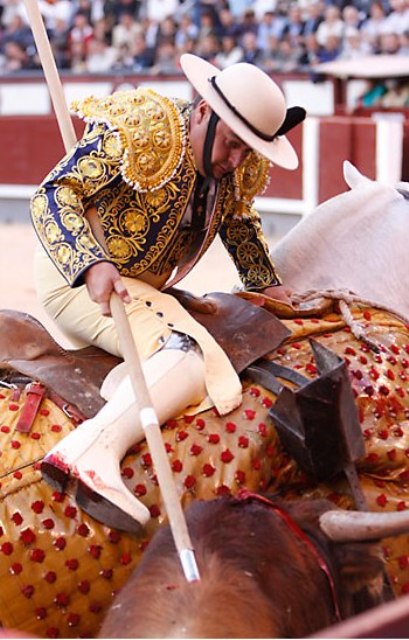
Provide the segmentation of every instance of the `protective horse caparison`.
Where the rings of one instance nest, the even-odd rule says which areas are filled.
[[[137,444],[122,461],[122,473],[127,486],[148,506],[152,517],[146,528],[146,538],[138,539],[103,526],[81,512],[69,497],[53,492],[41,478],[37,463],[54,443],[76,426],[53,400],[45,396],[29,433],[14,430],[28,394],[4,387],[0,397],[2,454],[0,458],[2,481],[0,511],[0,576],[4,587],[0,595],[0,618],[3,625],[47,637],[59,635],[64,637],[95,636],[105,612],[112,601],[112,594],[118,590],[138,563],[147,542],[164,520],[163,506],[150,455],[145,443]],[[336,299],[315,314],[283,320],[291,334],[282,346],[266,357],[270,360],[288,367],[308,378],[316,378],[316,367],[308,338],[312,337],[346,359],[367,449],[358,464],[360,482],[371,510],[393,510],[406,508],[409,440],[407,421],[409,406],[406,379],[409,362],[409,332],[405,322],[389,313],[358,305],[350,309],[355,326],[361,326],[365,338],[356,338],[340,313]],[[219,495],[234,494],[244,487],[254,491],[278,491],[290,499],[299,495],[330,498],[337,506],[348,508],[354,505],[345,478],[339,474],[326,483],[319,483],[300,469],[283,448],[269,412],[276,398],[274,393],[244,377],[245,392],[243,405],[222,419],[212,409],[199,415],[185,415],[164,425],[163,434],[178,490],[184,506],[197,499],[211,499]],[[409,554],[409,541],[406,535],[387,543],[386,566],[397,594],[405,592],[409,581],[409,569],[402,559]]]
[[[75,421],[64,412],[65,405],[48,393],[42,399],[29,432],[15,430],[30,390],[4,387],[0,391],[0,581],[0,622],[5,627],[18,629],[43,637],[94,637],[114,594],[125,582],[138,563],[146,544],[166,518],[150,454],[144,441],[132,448],[122,462],[122,472],[125,483],[150,510],[151,516],[144,538],[135,538],[99,524],[79,510],[69,497],[52,491],[41,478],[39,462],[58,440],[75,428]],[[266,359],[311,379],[317,376],[316,365],[308,338],[312,337],[342,357],[347,365],[365,444],[365,452],[357,464],[360,484],[370,510],[391,512],[409,507],[408,470],[409,444],[408,411],[409,329],[406,321],[392,312],[360,302],[360,291],[349,285],[357,296],[328,294],[320,305],[310,300],[296,312],[271,306],[291,333],[283,344],[266,355]],[[300,468],[283,447],[270,413],[276,394],[243,375],[244,393],[243,405],[222,419],[212,410],[196,415],[183,415],[163,425],[163,435],[180,497],[184,506],[197,499],[211,499],[224,494],[235,494],[244,487],[252,491],[278,492],[289,500],[295,497],[325,497],[341,508],[351,508],[353,501],[343,473],[320,483]],[[384,541],[385,565],[397,596],[409,590],[409,538],[405,535]],[[298,262],[294,266],[308,278],[308,263]],[[391,298],[383,298],[381,307],[395,308]],[[395,292],[394,286],[383,283],[382,293]],[[368,274],[377,279],[376,259]],[[395,277],[395,271],[381,268],[382,275]],[[10,362],[3,377],[11,381]],[[17,356],[11,365],[14,370],[20,371]],[[307,244],[309,255],[315,254],[315,246]],[[76,404],[73,396],[63,398],[70,404]],[[315,281],[303,288],[320,288]],[[326,263],[317,270],[325,273]],[[405,284],[403,269],[400,281]]]

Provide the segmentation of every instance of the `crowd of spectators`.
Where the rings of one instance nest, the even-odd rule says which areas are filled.
[[[300,71],[311,72],[318,63],[339,59],[349,59],[371,54],[409,54],[409,0],[109,0],[38,0],[59,69],[75,74],[138,73],[155,75],[180,73],[179,57],[183,52],[192,52],[222,68],[239,61],[253,63],[272,73]],[[0,0],[0,74],[6,74],[41,68],[23,0]]]

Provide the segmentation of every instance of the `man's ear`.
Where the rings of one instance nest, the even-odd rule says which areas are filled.
[[[197,105],[194,111],[195,122],[198,124],[202,123],[206,118],[210,116],[211,110],[206,100],[202,99]]]

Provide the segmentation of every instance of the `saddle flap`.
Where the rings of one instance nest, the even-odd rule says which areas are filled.
[[[206,299],[216,302],[217,310],[214,314],[207,314],[194,311],[190,312],[193,317],[209,331],[228,356],[237,373],[241,373],[246,367],[280,346],[292,332],[272,313],[234,294],[217,292],[206,295]]]
[[[120,359],[110,355],[95,347],[72,351],[63,349],[50,335],[40,322],[28,314],[10,310],[0,310],[0,363],[42,383],[73,405],[87,417],[91,417],[102,407],[105,402],[100,395],[99,390],[104,378],[112,367],[119,363]]]

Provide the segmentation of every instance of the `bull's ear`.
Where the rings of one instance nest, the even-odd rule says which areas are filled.
[[[338,559],[340,566],[340,574],[345,587],[352,593],[357,593],[364,587],[369,587],[375,598],[379,589],[379,597],[382,590],[383,580],[383,572],[384,564],[381,549],[379,544],[364,542],[337,544],[337,551]]]
[[[297,106],[288,108],[286,114],[285,119],[281,126],[275,135],[280,136],[285,135],[289,131],[299,124],[305,119],[306,115],[306,111],[304,108]]]

